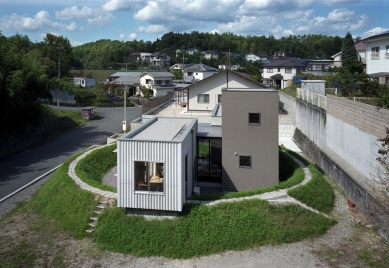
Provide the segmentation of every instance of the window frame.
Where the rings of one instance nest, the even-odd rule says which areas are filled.
[[[197,94],[197,103],[205,104],[209,104],[209,98],[209,94]],[[201,101],[199,100],[200,96],[203,96],[203,101]],[[207,96],[208,100],[208,101],[205,101],[205,96]]]
[[[372,52],[371,57],[374,58],[379,58],[380,56],[380,47],[378,46],[376,47],[372,47],[371,50],[371,54]]]
[[[217,97],[217,103],[220,104],[222,103],[222,94],[218,94]]]
[[[292,68],[285,68],[285,73],[292,73]]]
[[[273,73],[273,68],[267,68],[267,73]]]
[[[250,155],[239,155],[239,168],[251,169],[252,167],[252,156]],[[249,162],[249,166],[240,165],[242,164],[241,158],[243,157],[248,157],[249,159],[248,158]]]
[[[165,191],[165,163],[163,162],[143,161],[139,161],[135,160],[134,163],[134,189],[136,193],[147,194],[152,194],[163,195]],[[151,190],[151,181],[150,172],[149,172],[152,167],[151,165],[155,165],[155,169],[157,169],[157,166],[162,166],[162,168],[159,168],[160,173],[159,177],[163,179],[162,184],[162,190]],[[145,163],[144,168],[145,166],[146,171],[141,171],[146,173],[147,182],[146,185],[139,186],[139,178],[137,172],[141,172],[138,170],[139,167],[137,167],[137,163]],[[140,189],[140,187],[145,187],[148,189],[144,190]],[[159,186],[157,186],[157,189],[159,189]]]
[[[249,112],[248,115],[248,124],[251,125],[261,126],[261,114],[260,112],[256,113]],[[254,122],[250,122],[250,115],[255,115],[253,114],[258,114],[259,120],[258,120],[259,122],[258,123]]]

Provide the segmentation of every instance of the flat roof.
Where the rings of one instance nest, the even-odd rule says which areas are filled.
[[[187,128],[191,126],[197,119],[189,118],[173,118],[155,117],[154,120],[150,120],[149,119],[150,123],[146,123],[140,126],[132,131],[127,135],[123,137],[123,139],[151,141],[178,141]]]
[[[221,138],[222,136],[222,126],[213,126],[209,123],[200,123],[199,122],[198,127],[197,137],[217,138]]]

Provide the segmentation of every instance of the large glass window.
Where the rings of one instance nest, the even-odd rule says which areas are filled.
[[[222,142],[220,138],[199,138],[198,141],[198,158],[197,156],[198,162],[198,181],[211,182],[221,182],[222,165],[221,161],[222,157]]]
[[[246,156],[240,155],[239,158],[239,167],[242,168],[251,168],[251,156]]]
[[[273,73],[273,68],[267,68],[267,73]]]
[[[285,73],[292,73],[292,69],[290,68],[285,68]]]
[[[164,184],[164,163],[151,162],[135,161],[134,166],[135,164],[135,190],[138,191],[159,192],[163,192]]]
[[[199,94],[197,95],[198,97],[198,103],[209,103],[209,94]]]
[[[218,103],[221,103],[222,101],[222,94],[218,94]]]

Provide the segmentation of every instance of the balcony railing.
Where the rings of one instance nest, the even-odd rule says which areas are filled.
[[[326,109],[326,97],[322,95],[305,90],[301,89],[302,88],[297,88],[297,91],[296,98],[305,101],[321,108]]]
[[[374,58],[379,58],[380,57],[380,53],[378,52],[372,52],[371,57]]]

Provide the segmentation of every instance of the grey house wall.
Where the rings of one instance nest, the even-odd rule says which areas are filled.
[[[223,107],[222,142],[222,185],[223,191],[241,191],[267,187],[278,183],[279,179],[278,127],[278,91],[274,90],[245,90],[241,89],[234,91],[234,89],[229,88],[222,90]],[[261,113],[261,125],[248,125],[248,112],[257,113]],[[251,156],[251,168],[239,168],[239,155]]]

